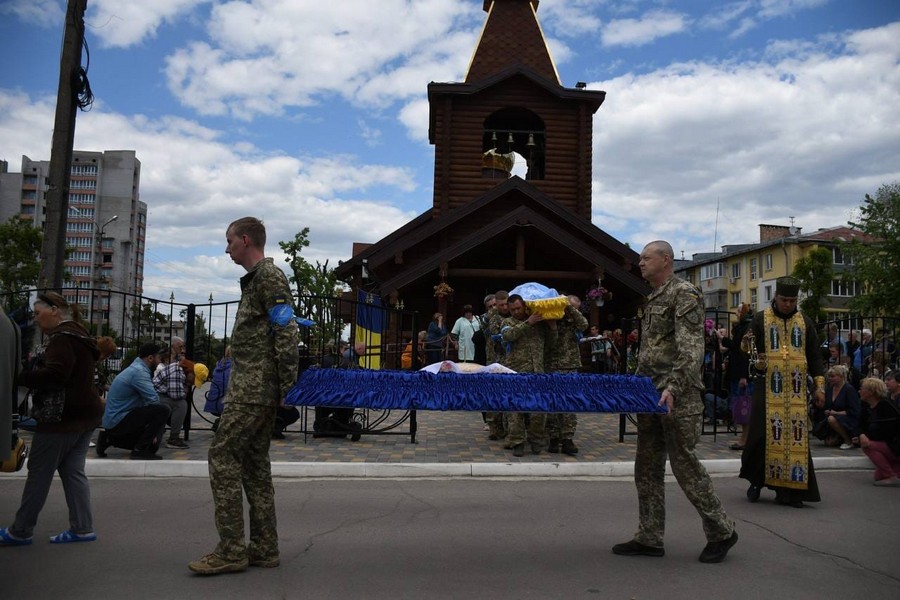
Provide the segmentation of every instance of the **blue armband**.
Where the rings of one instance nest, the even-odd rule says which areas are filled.
[[[269,320],[270,324],[284,327],[294,319],[293,309],[289,303],[278,303],[268,310]]]
[[[278,303],[269,310],[269,320],[271,324],[283,327],[292,321],[292,320],[305,327],[311,327],[315,325],[315,322],[309,319],[294,316],[292,307],[286,303]]]

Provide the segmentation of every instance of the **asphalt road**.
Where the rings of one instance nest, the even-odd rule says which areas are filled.
[[[62,489],[56,481],[30,547],[0,548],[0,597],[7,599],[191,599],[195,598],[414,599],[683,599],[828,598],[900,599],[900,523],[900,488],[874,488],[870,471],[820,472],[824,502],[801,510],[773,505],[771,492],[755,505],[744,500],[745,482],[731,476],[714,481],[741,538],[724,563],[709,566],[696,560],[705,542],[699,518],[673,482],[667,487],[669,515],[665,558],[621,557],[610,553],[612,544],[630,539],[636,524],[636,496],[631,480],[571,479],[472,480],[363,479],[281,480],[276,483],[282,567],[211,577],[192,576],[185,564],[211,550],[216,542],[208,480],[189,478],[138,479],[96,478],[91,481],[98,542],[51,546],[46,537],[68,527]],[[23,480],[0,477],[0,522],[8,526],[17,507]]]

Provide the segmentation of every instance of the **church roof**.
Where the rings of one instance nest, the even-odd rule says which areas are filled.
[[[552,81],[559,85],[560,79],[536,15],[538,0],[485,0],[484,9],[488,14],[465,78],[466,84],[479,81],[512,66],[521,65],[531,69],[542,77]]]

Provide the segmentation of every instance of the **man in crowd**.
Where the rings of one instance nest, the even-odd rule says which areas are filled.
[[[557,324],[557,339],[553,350],[550,355],[551,371],[559,373],[573,374],[578,373],[581,366],[581,357],[579,342],[583,333],[588,326],[588,321],[580,311],[581,301],[576,295],[568,296],[569,304],[565,307],[564,316]],[[555,413],[547,416],[547,429],[549,436],[548,452],[557,453],[562,452],[569,455],[577,455],[578,449],[574,442],[574,436],[577,425],[577,417],[575,413]]]
[[[634,471],[639,503],[639,529],[631,541],[615,545],[612,550],[616,555],[664,557],[663,539],[665,528],[665,471],[667,455],[679,485],[700,515],[708,542],[698,559],[705,563],[721,562],[738,539],[733,523],[727,516],[707,472],[696,455],[695,448],[700,432],[703,407],[701,396],[703,389],[701,376],[704,352],[704,311],[701,293],[692,285],[675,277],[673,269],[674,253],[669,243],[654,240],[641,252],[639,265],[643,277],[653,288],[643,309],[641,351],[638,358],[637,375],[649,376],[661,394],[659,404],[665,407],[666,414],[641,414],[637,416],[638,436]]]
[[[103,429],[97,438],[96,449],[98,456],[105,457],[108,446],[132,448],[131,459],[158,460],[162,458],[157,453],[170,412],[169,408],[159,403],[159,397],[152,384],[151,375],[162,360],[163,349],[151,342],[140,346],[137,358],[114,379],[107,394],[106,405],[102,423]]]
[[[503,345],[499,339],[503,320],[510,316],[508,305],[509,293],[504,290],[500,290],[493,294],[495,304],[487,312],[487,328],[485,332],[486,344],[486,364],[497,362],[505,365],[506,353]],[[506,414],[502,412],[486,412],[486,419],[489,429],[489,440],[500,440],[505,438],[507,433],[506,420]]]
[[[153,379],[153,386],[159,396],[160,403],[169,408],[170,412],[169,422],[170,426],[170,433],[166,444],[166,448],[179,449],[186,449],[190,446],[181,438],[180,433],[184,423],[188,408],[186,393],[186,382],[188,374],[184,358],[180,360],[175,359],[158,369]]]
[[[504,365],[519,373],[545,373],[545,351],[552,352],[557,340],[556,321],[545,321],[542,315],[536,313],[528,314],[524,300],[517,294],[509,296],[508,303],[511,316],[503,321],[501,327],[502,341],[510,345]],[[533,454],[538,454],[547,446],[546,413],[527,413],[517,412],[509,415],[508,431],[505,446],[513,450],[513,455],[517,457],[524,456],[525,441],[529,442]],[[526,413],[528,418],[528,426],[526,435]]]
[[[266,230],[262,222],[254,217],[245,217],[232,222],[226,230],[226,253],[248,272],[240,280],[241,298],[232,333],[232,368],[228,397],[218,430],[209,450],[210,481],[215,508],[215,520],[220,540],[213,552],[188,564],[190,571],[205,575],[242,571],[249,566],[272,568],[280,564],[274,497],[269,450],[277,409],[297,379],[299,332],[293,317],[293,302],[286,275],[265,254]],[[243,493],[248,498],[250,521],[250,544],[245,542]]]

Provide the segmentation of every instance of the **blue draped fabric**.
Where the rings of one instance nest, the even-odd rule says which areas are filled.
[[[288,394],[285,403],[291,405],[398,410],[549,412],[659,413],[665,410],[658,407],[659,394],[649,378],[629,375],[566,374],[512,374],[476,373],[470,374],[330,369],[307,369]]]

